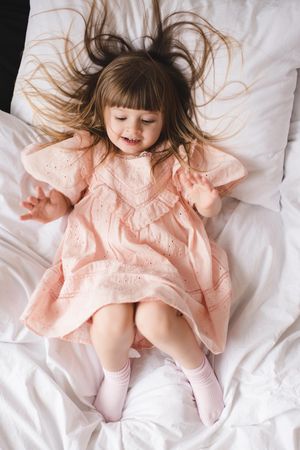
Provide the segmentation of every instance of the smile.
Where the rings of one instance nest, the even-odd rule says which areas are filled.
[[[127,144],[134,145],[139,143],[140,141],[140,139],[130,139],[126,137],[122,137],[122,138]]]

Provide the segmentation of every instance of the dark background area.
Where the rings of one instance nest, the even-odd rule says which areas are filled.
[[[29,0],[1,0],[0,5],[0,109],[9,113],[11,98],[13,93],[14,85],[19,66],[21,60],[28,19],[29,11],[30,7]]]

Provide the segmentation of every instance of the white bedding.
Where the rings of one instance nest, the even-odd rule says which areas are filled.
[[[134,359],[129,392],[121,422],[106,424],[92,406],[101,378],[101,368],[92,348],[54,340],[44,340],[25,329],[18,319],[35,285],[50,262],[63,231],[65,219],[46,225],[19,222],[20,207],[19,202],[32,188],[34,182],[23,170],[19,157],[21,148],[38,137],[31,125],[30,109],[20,94],[21,81],[26,71],[26,50],[18,78],[10,116],[0,111],[0,256],[0,384],[0,450],[202,450],[300,450],[300,281],[300,82],[296,85],[300,64],[300,5],[298,0],[277,1],[237,0],[203,1],[201,11],[196,0],[173,2],[176,9],[194,7],[220,28],[233,34],[243,42],[245,61],[241,71],[238,62],[234,60],[232,78],[240,77],[247,82],[256,81],[245,99],[238,101],[239,117],[248,119],[239,134],[229,139],[227,145],[249,168],[249,178],[225,200],[222,214],[208,224],[209,233],[227,250],[231,269],[235,301],[233,305],[226,350],[223,355],[211,359],[223,388],[226,407],[219,421],[213,427],[205,428],[199,420],[190,389],[182,374],[168,356],[155,349],[144,351]],[[26,44],[48,30],[50,34],[67,26],[66,22],[34,15],[36,11],[59,5],[78,5],[77,1],[33,0]],[[137,0],[125,0],[128,13],[123,24],[135,35],[139,33],[142,26],[136,9]],[[225,108],[216,102],[209,113],[214,115]],[[173,1],[162,0],[163,11],[170,11]],[[65,11],[66,17],[71,21],[71,12]]]

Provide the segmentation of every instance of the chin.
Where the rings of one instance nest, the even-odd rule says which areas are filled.
[[[125,146],[123,145],[118,147],[122,152],[127,154],[130,155],[135,155],[140,153],[144,151],[144,149],[143,147]]]

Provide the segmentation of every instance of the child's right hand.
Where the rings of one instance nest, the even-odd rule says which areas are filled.
[[[20,205],[28,209],[28,213],[20,215],[20,220],[24,221],[29,220],[35,220],[43,223],[47,223],[57,219],[61,217],[67,213],[71,209],[71,204],[70,200],[61,193],[54,189],[50,190],[49,196],[46,195],[42,187],[38,186],[36,188],[36,196],[29,196],[26,200],[21,202]]]

